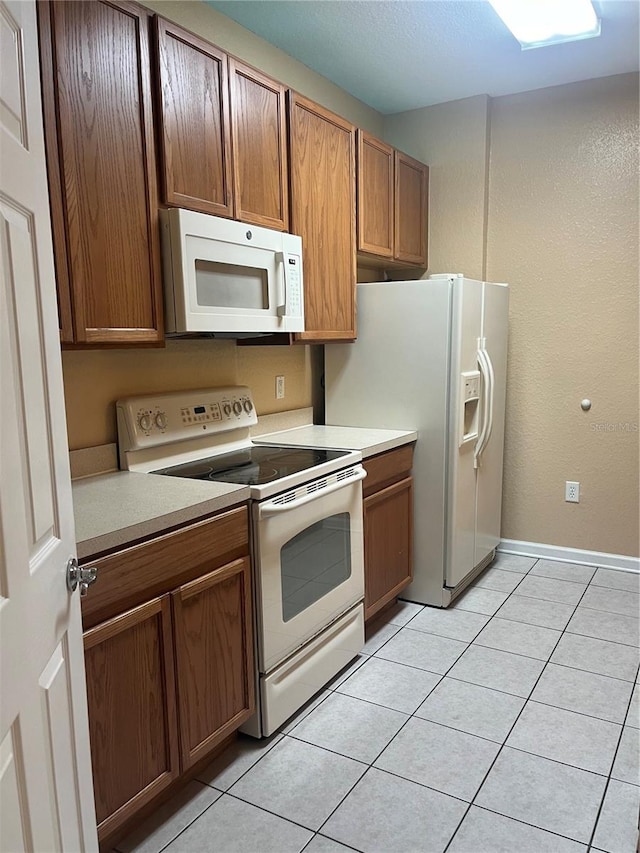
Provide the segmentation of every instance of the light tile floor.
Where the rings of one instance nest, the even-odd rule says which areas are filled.
[[[276,734],[264,742],[243,737],[116,848],[121,853],[233,853],[338,853],[350,850],[381,853],[634,853],[640,804],[638,671],[640,660],[640,575],[565,563],[502,555],[450,609],[440,610],[401,601],[370,627],[364,652]]]

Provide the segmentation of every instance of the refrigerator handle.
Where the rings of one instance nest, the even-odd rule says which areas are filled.
[[[480,339],[477,357],[482,380],[482,423],[474,451],[474,468],[478,469],[480,462],[480,458],[487,439],[487,433],[489,422],[489,403],[491,398],[490,387],[490,377],[489,370],[485,355],[484,343],[484,339]]]
[[[489,415],[487,431],[483,448],[483,452],[490,439],[493,430],[494,410],[495,384],[495,373],[489,353],[485,347],[484,354],[488,368],[490,384],[489,407]]]

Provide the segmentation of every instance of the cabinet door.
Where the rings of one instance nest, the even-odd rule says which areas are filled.
[[[232,143],[233,147],[234,200],[235,218],[250,223],[280,230],[288,230],[288,171],[286,138],[285,87],[230,57],[229,68]]]
[[[148,29],[150,16],[142,7],[124,2],[81,1],[40,3],[40,15],[47,147],[57,274],[61,300],[63,339],[85,344],[148,343],[162,341],[162,299],[159,251],[158,210],[151,96]]]
[[[402,589],[409,584],[412,578],[412,522],[413,506],[412,489],[413,479],[408,477],[367,497],[363,500],[364,519],[365,599],[365,620],[369,618],[399,594]]]
[[[302,236],[305,298],[305,332],[296,335],[297,341],[320,341],[352,340],[356,337],[355,314],[356,252],[355,233],[355,129],[350,123],[295,93],[289,91],[290,133],[291,232]]]
[[[163,200],[166,204],[227,217],[232,217],[231,171],[227,69],[227,56],[214,46],[159,16],[156,20],[157,52],[157,76],[159,87],[160,146],[162,157]]]
[[[394,151],[392,147],[359,129],[358,134],[357,193],[357,251],[369,253],[386,258],[393,258],[394,216]]]
[[[178,775],[178,752],[173,659],[169,596],[165,595],[99,625],[84,634],[88,711],[98,831],[101,839],[110,834]]]
[[[181,587],[172,594],[176,645],[177,680],[182,766],[185,770],[204,756],[225,737],[240,726],[255,711],[255,687],[250,568],[249,558],[244,557]]]
[[[428,194],[428,166],[400,152],[395,151],[395,259],[427,267],[427,216]]]

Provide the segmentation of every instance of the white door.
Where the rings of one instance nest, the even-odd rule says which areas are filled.
[[[89,745],[79,593],[69,594],[65,583],[67,559],[76,552],[69,471],[41,110],[35,2],[0,0],[0,279],[0,525],[2,534],[0,549],[0,850],[5,851],[73,851],[97,850]]]

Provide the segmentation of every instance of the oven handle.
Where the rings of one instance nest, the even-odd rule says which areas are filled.
[[[280,513],[297,508],[311,502],[317,498],[322,497],[365,479],[367,474],[364,468],[360,468],[360,470],[353,476],[335,483],[306,495],[300,498],[284,504],[277,504],[273,501],[268,501],[259,505],[260,518]]]

